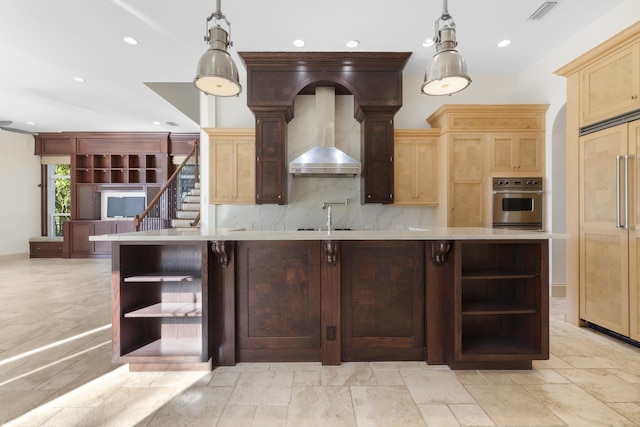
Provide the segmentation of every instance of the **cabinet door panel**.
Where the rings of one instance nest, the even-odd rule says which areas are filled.
[[[484,226],[484,200],[486,196],[485,192],[484,177],[485,151],[485,136],[478,134],[452,134],[450,138],[450,182],[448,226]]]
[[[581,137],[579,143],[580,173],[580,192],[583,196],[580,201],[580,318],[625,335],[629,334],[628,239],[627,230],[616,227],[616,156],[627,153],[627,125],[622,125]]]
[[[542,160],[541,148],[542,146],[540,137],[533,135],[535,136],[524,136],[518,137],[515,143],[517,144],[516,150],[517,154],[516,163],[518,167],[518,170],[527,171],[542,171]]]
[[[514,155],[513,150],[513,138],[510,136],[504,136],[500,137],[493,137],[491,143],[491,166],[492,170],[509,171],[513,170],[513,159]]]
[[[211,150],[212,164],[214,173],[212,177],[214,182],[212,187],[211,202],[226,202],[231,201],[235,193],[235,184],[233,181],[234,167],[235,163],[233,142],[229,140],[224,141],[218,141],[212,144]]]
[[[278,241],[280,242],[238,242],[238,353],[239,361],[320,361],[321,336],[320,323],[320,246],[318,242]]]
[[[236,146],[236,202],[253,203],[255,199],[255,141],[253,140],[239,142]]]
[[[258,159],[256,167],[256,203],[261,204],[271,203],[286,204],[286,185],[287,177],[285,173],[286,168],[285,164],[286,152],[287,128],[285,114],[276,114],[264,113],[256,116],[256,155]]]
[[[416,185],[414,177],[415,167],[414,144],[412,140],[401,140],[396,137],[394,145],[396,167],[394,169],[395,204],[410,203],[415,200],[416,192]]]
[[[70,254],[88,254],[93,252],[93,247],[92,242],[89,241],[89,236],[93,235],[93,222],[77,222],[73,221],[69,223],[71,236],[70,245]]]
[[[420,360],[424,358],[424,251],[422,242],[399,242],[342,242],[342,289],[341,293],[342,323],[342,360]]]
[[[476,182],[481,181],[483,177],[483,167],[485,158],[484,143],[484,136],[480,135],[453,135],[450,144],[451,148],[452,174],[451,176],[454,181],[469,180]]]
[[[396,129],[394,137],[394,203],[398,205],[408,205],[431,206],[438,204],[438,149],[439,131],[432,129],[421,130],[409,129]]]
[[[209,135],[210,163],[212,170],[210,177],[210,203],[231,204],[235,203],[254,204],[256,195],[255,184],[256,157],[255,152],[255,131],[251,129],[225,129],[215,128],[206,130]]]
[[[483,226],[483,186],[479,183],[454,183],[452,190],[453,199],[452,200],[452,207],[451,220],[454,226],[463,226],[474,227]]]
[[[582,71],[582,85],[581,90],[582,112],[581,122],[582,126],[610,118],[623,113],[631,111],[640,107],[640,45],[636,44],[612,54]]]
[[[77,213],[75,219],[94,219],[94,195],[93,186],[89,185],[76,185],[76,192],[75,207]]]
[[[438,203],[438,185],[437,149],[437,139],[430,139],[430,140],[418,143],[416,147],[416,180],[417,182],[416,197],[420,204],[429,205],[433,205]]]
[[[363,121],[362,152],[363,170],[362,175],[363,185],[361,192],[364,203],[393,203],[394,177],[393,157],[394,153],[393,124],[392,116],[383,115],[379,117],[366,117]]]
[[[283,179],[282,162],[279,160],[267,160],[261,159],[256,166],[256,175],[257,181],[256,190],[257,192],[256,203],[273,203],[284,204],[285,202],[282,191],[283,187]]]

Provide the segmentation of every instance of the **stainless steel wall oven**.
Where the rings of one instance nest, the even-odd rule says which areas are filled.
[[[543,231],[543,202],[544,194],[542,177],[521,178],[517,177],[494,177],[492,189],[493,209],[493,228],[507,228]]]

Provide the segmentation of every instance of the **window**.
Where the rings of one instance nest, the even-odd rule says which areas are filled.
[[[47,178],[48,182],[47,189],[47,226],[49,236],[63,236],[63,222],[70,219],[71,205],[71,195],[70,164],[47,164]]]

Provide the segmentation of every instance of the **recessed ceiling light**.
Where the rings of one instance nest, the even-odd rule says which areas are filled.
[[[152,123],[157,126],[161,124],[161,122],[157,121],[153,121]]]
[[[85,81],[85,79],[83,78],[78,76],[74,76],[73,79],[75,81],[80,83],[84,83]]]
[[[424,40],[422,44],[423,47],[430,47],[434,45],[435,43],[433,39],[429,38],[428,38]]]
[[[138,42],[135,38],[127,36],[123,38],[124,42],[130,45],[137,45],[138,43]]]
[[[497,44],[498,47],[505,47],[510,45],[511,44],[511,40],[506,39],[504,40],[503,40],[498,43]]]
[[[357,40],[351,40],[346,43],[346,46],[350,48],[354,48],[358,46],[359,45],[359,41]]]
[[[31,126],[35,126],[36,124],[36,122],[31,121],[27,121],[26,123]]]
[[[297,47],[304,47],[306,43],[305,42],[305,41],[301,39],[297,39],[293,41],[293,45]]]

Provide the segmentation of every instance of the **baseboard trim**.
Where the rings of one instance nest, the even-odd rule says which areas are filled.
[[[554,297],[566,297],[566,286],[563,282],[562,284],[552,284],[551,287],[551,296]]]
[[[29,259],[29,254],[30,253],[26,252],[24,253],[20,253],[4,255],[0,255],[0,261],[9,261],[23,259]]]

